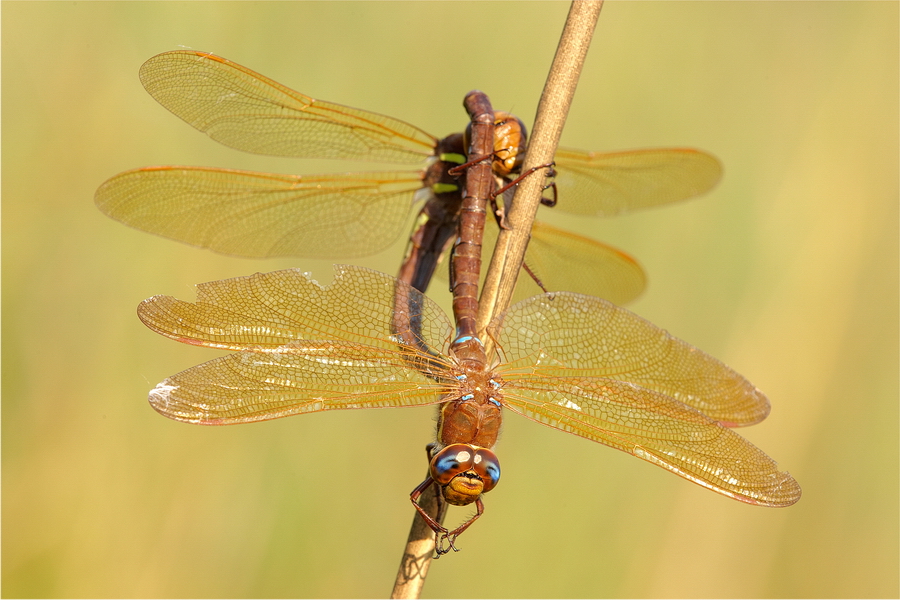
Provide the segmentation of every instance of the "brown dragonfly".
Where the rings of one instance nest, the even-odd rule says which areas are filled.
[[[385,274],[354,266],[336,266],[334,282],[324,286],[297,269],[200,284],[195,303],[157,295],[139,305],[137,314],[150,329],[183,343],[235,351],[167,378],[151,391],[149,401],[158,412],[175,420],[208,425],[243,423],[329,410],[441,405],[462,427],[444,427],[442,432],[461,431],[458,439],[440,438],[445,450],[432,465],[432,477],[440,484],[465,490],[481,485],[476,501],[499,481],[499,463],[492,451],[502,408],[542,424],[621,450],[726,496],[755,505],[778,507],[791,505],[800,498],[800,487],[788,473],[778,471],[775,461],[729,428],[759,423],[769,412],[769,401],[756,387],[726,365],[632,313],[605,300],[569,292],[542,294],[518,303],[493,322],[488,332],[503,351],[482,361],[472,357],[483,351],[476,340],[457,338],[450,320],[437,304],[407,284]],[[409,307],[404,320],[416,327],[397,331],[396,305]],[[462,530],[440,531],[450,545]],[[474,435],[465,422],[480,423]]]
[[[438,554],[454,549],[454,540],[484,512],[481,496],[499,483],[501,465],[493,452],[504,407],[535,421],[628,452],[715,491],[744,502],[766,506],[787,506],[797,501],[801,490],[790,474],[779,472],[774,461],[728,428],[760,422],[770,410],[766,397],[744,378],[720,362],[607,300],[566,292],[539,295],[519,303],[492,323],[487,332],[503,351],[489,358],[473,327],[480,253],[478,228],[483,226],[490,173],[479,163],[467,171],[467,192],[461,212],[459,240],[453,252],[455,333],[449,319],[436,304],[406,282],[361,267],[335,266],[335,281],[324,287],[297,269],[201,284],[194,304],[161,295],[144,301],[138,308],[139,317],[151,329],[181,342],[238,351],[167,378],[150,393],[150,402],[161,414],[177,420],[203,424],[243,423],[325,410],[440,405],[437,449],[430,462],[430,477],[413,491],[412,502],[435,531]],[[477,513],[451,532],[429,516],[415,501],[430,485],[439,485],[446,501],[459,505],[476,504]],[[490,106],[470,106],[473,121],[490,129]]]
[[[253,153],[292,157],[346,159],[425,164],[420,170],[298,176],[187,166],[154,166],[123,172],[102,184],[94,197],[100,209],[111,217],[136,228],[229,255],[249,257],[298,256],[312,258],[356,257],[382,251],[398,238],[417,199],[425,202],[419,226],[429,219],[432,208],[453,220],[460,204],[459,182],[448,172],[466,161],[461,133],[439,139],[410,124],[380,114],[315,99],[288,88],[234,62],[203,52],[183,50],[156,55],[141,67],[140,78],[147,91],[167,109],[223,145]],[[602,154],[560,149],[555,156],[560,210],[583,215],[610,215],[685,199],[708,191],[722,175],[717,159],[697,150],[676,148],[643,150]],[[638,295],[644,286],[643,270],[630,256],[604,244],[536,222],[526,262],[536,266],[548,289],[572,289],[624,303]],[[509,148],[499,148],[493,165],[498,176],[505,177],[520,164]],[[418,266],[419,277],[427,283],[427,269]],[[444,248],[432,247],[434,255]]]

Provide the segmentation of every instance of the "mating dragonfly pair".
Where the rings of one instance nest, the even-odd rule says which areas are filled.
[[[486,354],[473,326],[485,204],[497,189],[475,186],[473,170],[488,168],[490,185],[513,178],[524,150],[524,130],[516,118],[495,112],[470,93],[471,137],[455,134],[439,140],[404,121],[307,97],[230,61],[202,52],[179,51],[161,54],[144,63],[139,75],[147,91],[173,113],[225,145],[245,151],[281,156],[367,159],[388,162],[428,161],[421,171],[310,176],[280,175],[211,168],[173,166],[141,168],[115,176],[97,189],[96,202],[104,213],[133,227],[227,254],[243,256],[348,257],[379,251],[397,239],[416,198],[425,200],[398,278],[359,267],[336,265],[334,282],[323,286],[297,269],[201,284],[193,304],[160,295],[142,302],[137,311],[146,326],[177,341],[237,351],[169,377],[150,392],[151,405],[168,418],[200,424],[243,423],[323,410],[440,405],[440,419],[428,479],[412,493],[413,503],[435,532],[437,553],[449,551],[458,535],[483,513],[482,494],[496,486],[501,471],[494,452],[503,407],[543,424],[628,452],[724,495],[760,506],[787,506],[799,500],[800,486],[770,458],[729,428],[759,423],[769,412],[769,402],[757,388],[727,366],[615,304],[633,299],[645,285],[643,271],[633,259],[611,247],[536,222],[526,258],[551,292],[524,299],[494,320],[486,332],[502,349],[503,360]],[[718,160],[688,148],[604,154],[560,150],[555,157],[559,210],[603,216],[683,199],[707,191],[721,176]],[[415,503],[423,489],[438,484],[448,503],[477,506],[476,515],[450,532]],[[448,245],[452,245],[455,328],[442,310],[423,293]]]

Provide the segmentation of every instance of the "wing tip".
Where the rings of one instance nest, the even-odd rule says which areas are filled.
[[[209,419],[205,412],[196,409],[189,413],[184,412],[185,405],[172,397],[179,391],[180,386],[172,383],[172,378],[167,378],[152,389],[149,393],[148,400],[152,408],[164,417],[181,422],[203,425],[220,425],[225,423],[220,419]]]
[[[177,390],[179,386],[172,384],[171,379],[167,379],[156,385],[149,393],[148,400],[152,407],[159,412],[167,416],[169,415],[170,395]]]
[[[635,446],[631,453],[635,456],[665,469],[700,486],[746,504],[772,508],[783,508],[793,505],[800,499],[802,492],[798,482],[786,471],[777,471],[777,465],[773,460],[767,457],[772,470],[750,484],[743,484],[740,489],[734,485],[729,485],[724,480],[722,485],[717,484],[710,480],[702,478],[672,462],[641,446]]]

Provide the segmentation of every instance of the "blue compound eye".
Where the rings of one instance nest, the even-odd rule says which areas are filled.
[[[484,448],[479,448],[476,452],[474,463],[474,472],[483,480],[484,484],[483,492],[487,492],[494,488],[499,481],[500,477],[500,469],[499,460],[493,452]]]
[[[468,470],[472,469],[475,463],[476,451],[473,447],[465,444],[451,444],[440,451],[432,458],[430,469],[431,477],[438,483],[442,485],[446,484],[457,475]]]

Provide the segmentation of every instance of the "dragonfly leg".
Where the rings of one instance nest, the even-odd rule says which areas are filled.
[[[433,558],[438,558],[442,555],[448,553],[451,549],[458,551],[454,544],[457,533],[454,535],[439,523],[447,509],[447,504],[443,499],[439,491],[435,491],[435,496],[439,506],[437,515],[437,519],[431,517],[428,513],[418,502],[423,492],[436,482],[430,476],[424,481],[411,493],[410,498],[416,510],[420,516],[434,533],[435,546],[434,550],[435,554]],[[446,540],[447,546],[443,546]]]
[[[411,501],[419,514],[432,530],[437,534],[445,534],[449,531],[444,527],[434,518],[425,511],[420,505],[418,501],[424,491],[436,482],[430,476],[412,491],[410,497]],[[443,505],[441,511],[440,509],[438,515],[446,509]],[[442,498],[438,501],[443,503]],[[440,499],[440,494],[437,495]]]
[[[542,196],[541,200],[541,204],[548,207],[552,207],[556,205],[557,201],[557,189],[556,182],[552,180],[552,182],[544,187],[545,192],[548,189],[552,188],[552,198],[546,198]],[[551,168],[547,176],[550,177],[555,177],[556,173],[554,169]]]
[[[505,208],[507,204],[505,200],[503,206],[500,206],[496,199],[499,195],[492,195],[488,197],[490,205],[497,224],[500,229],[510,229],[507,225]]]
[[[454,546],[456,537],[449,533],[437,534],[436,532],[435,539],[435,554],[434,559],[438,559],[442,555],[449,553],[451,549],[456,553],[460,550]],[[446,542],[448,546],[444,547],[444,542]]]
[[[531,168],[526,172],[511,180],[504,178],[504,184],[489,195],[489,200],[494,211],[498,219],[498,223],[501,229],[509,229],[506,223],[505,210],[505,201],[503,215],[498,207],[496,199],[511,189],[523,180],[538,170],[543,169],[548,169],[544,177],[552,178],[556,176],[555,163],[552,162]],[[544,190],[551,188],[553,189],[553,199],[541,197],[541,204],[550,207],[555,206],[557,199],[557,189],[554,181],[549,184],[544,186]]]
[[[439,523],[443,523],[443,522],[449,506],[438,489],[434,494],[438,507],[437,513],[434,519]],[[437,442],[430,442],[426,447],[427,462],[430,463],[435,454],[439,450]]]
[[[448,553],[451,549],[456,552],[460,551],[455,545],[456,538],[476,521],[484,513],[484,504],[480,497],[476,501],[476,514],[454,530],[449,532],[445,529],[443,534],[438,537],[436,533],[436,544],[435,551],[438,556]],[[446,549],[442,546],[445,541],[447,544]]]
[[[547,289],[544,285],[542,281],[538,276],[529,266],[525,261],[521,264],[523,268],[537,285],[539,286],[543,293],[548,293]]]
[[[463,164],[458,165],[448,169],[447,173],[454,177],[458,176],[465,172],[468,168],[485,160],[493,158],[493,154],[486,154],[488,155],[477,156],[474,158]]]
[[[489,198],[498,226],[502,229],[509,229],[506,220],[505,207],[507,203],[505,201],[503,209],[498,206],[497,197],[501,195],[523,180],[527,176],[540,169],[544,168],[548,169],[546,177],[555,177],[556,173],[554,167],[555,163],[547,163],[533,168],[512,181],[504,179],[505,184],[495,192],[491,194]],[[544,293],[549,292],[542,281],[526,262],[521,265],[528,274]],[[551,207],[555,205],[557,200],[557,191],[555,181],[544,187],[544,191],[552,187],[553,191],[553,199],[541,198],[541,204]]]
[[[443,499],[439,491],[435,494],[439,506],[436,518],[432,517],[418,502],[424,492],[433,485],[437,485],[432,477],[428,476],[423,482],[416,487],[410,495],[410,500],[418,513],[435,534],[435,559],[451,551],[458,552],[459,550],[455,545],[456,538],[476,521],[484,513],[484,505],[480,496],[476,500],[476,513],[461,525],[452,531],[443,526],[441,522],[448,506],[447,502]],[[426,452],[429,458],[432,458],[437,445],[432,443],[426,446]]]
[[[505,185],[491,193],[494,198],[495,198],[510,189],[535,172],[541,169],[548,169],[547,177],[555,177],[556,173],[554,167],[556,163],[552,162],[532,167],[517,177],[516,179],[506,182]],[[551,186],[555,188],[555,184],[551,184],[543,188],[546,189]],[[553,203],[555,204],[555,193]]]

